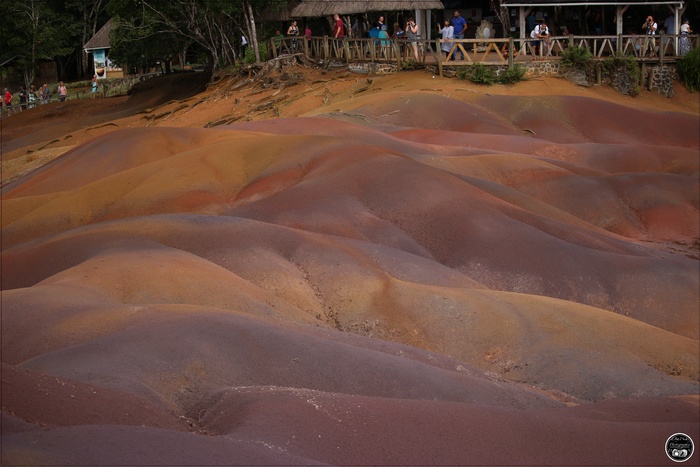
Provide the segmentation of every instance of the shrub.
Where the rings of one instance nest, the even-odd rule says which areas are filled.
[[[620,68],[624,68],[627,70],[630,80],[633,84],[629,91],[631,96],[635,96],[639,94],[640,90],[639,82],[640,84],[641,72],[639,67],[633,56],[627,56],[620,54],[615,55],[606,59],[604,63],[604,68],[607,75],[611,75]]]
[[[490,68],[483,65],[479,63],[474,63],[471,68],[469,78],[472,83],[489,85],[494,83],[496,80],[496,76]]]
[[[470,75],[469,68],[465,66],[461,66],[457,68],[456,73],[457,78],[464,80],[468,79]]]
[[[700,48],[695,48],[678,62],[678,69],[681,80],[690,92],[695,92],[700,90]]]
[[[407,59],[401,61],[401,70],[414,70],[418,68],[418,63],[413,59]]]
[[[245,55],[243,61],[243,62],[247,64],[251,64],[255,63],[255,54],[254,50],[252,46],[248,46],[245,51]],[[260,43],[259,46],[260,57],[262,62],[266,61],[268,57],[267,48],[264,43]]]
[[[497,81],[502,84],[513,84],[522,81],[527,70],[522,66],[517,64],[508,68],[506,71],[499,74],[497,78]]]
[[[562,65],[569,68],[586,69],[590,66],[592,55],[588,49],[584,47],[573,46],[567,48],[562,51]]]

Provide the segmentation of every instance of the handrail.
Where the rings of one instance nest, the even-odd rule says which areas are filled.
[[[268,44],[271,55],[275,58],[284,53],[302,53],[307,57],[326,61],[337,60],[348,62],[393,62],[400,66],[402,61],[413,59],[413,42],[417,46],[419,64],[433,62],[445,66],[478,63],[503,64],[526,60],[527,55],[539,59],[556,59],[566,48],[574,46],[587,48],[595,59],[601,60],[612,55],[627,55],[639,60],[657,60],[661,63],[681,57],[684,50],[700,47],[700,35],[673,34],[645,35],[630,34],[626,35],[585,35],[551,36],[547,40],[527,38],[455,39],[444,41],[440,39],[415,39],[348,38],[338,39],[326,36],[314,36],[308,39],[304,36],[271,38]],[[440,46],[447,42],[453,45],[445,58]]]

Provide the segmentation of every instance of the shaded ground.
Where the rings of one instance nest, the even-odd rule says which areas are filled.
[[[3,123],[2,254],[2,465],[44,464],[293,465],[306,464],[441,465],[661,465],[668,462],[662,443],[679,431],[699,440],[698,270],[700,129],[694,105],[644,94],[634,101],[601,89],[576,88],[560,80],[533,81],[513,87],[485,87],[413,73],[369,79],[344,72],[323,74],[300,69],[241,80],[221,76],[205,93],[186,98],[184,87],[162,96],[160,81],[150,81],[149,97],[117,102],[88,127],[63,119],[65,134],[37,132],[29,111]],[[95,110],[91,103],[76,103],[76,112]]]

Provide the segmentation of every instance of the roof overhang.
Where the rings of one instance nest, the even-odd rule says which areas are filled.
[[[413,1],[395,1],[391,0],[369,1],[360,1],[332,0],[320,2],[311,0],[312,1],[303,1],[292,10],[291,17],[314,17],[331,16],[336,13],[342,15],[357,14],[374,11],[376,12],[409,10],[420,9],[418,10],[444,9],[444,4],[439,0]]]
[[[571,2],[563,1],[535,1],[515,1],[511,2],[507,1],[503,1],[502,4],[505,7],[518,7],[522,6],[526,7],[537,6],[632,6],[655,5],[677,5],[681,8],[685,2],[684,0],[673,0],[629,1],[575,1]]]

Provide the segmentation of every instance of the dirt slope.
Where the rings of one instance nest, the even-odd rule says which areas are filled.
[[[700,113],[690,102],[644,95],[634,101],[602,89],[582,89],[554,79],[486,88],[414,73],[368,79],[349,74],[290,70],[283,74],[240,81],[224,76],[200,95],[175,101],[153,81],[146,97],[104,104],[97,120],[79,120],[95,104],[78,102],[62,107],[61,125],[42,131],[42,112],[27,112],[3,122],[2,249],[2,464],[245,465],[355,464],[420,465],[664,464],[663,442],[673,433],[684,432],[700,443],[698,269]]]

